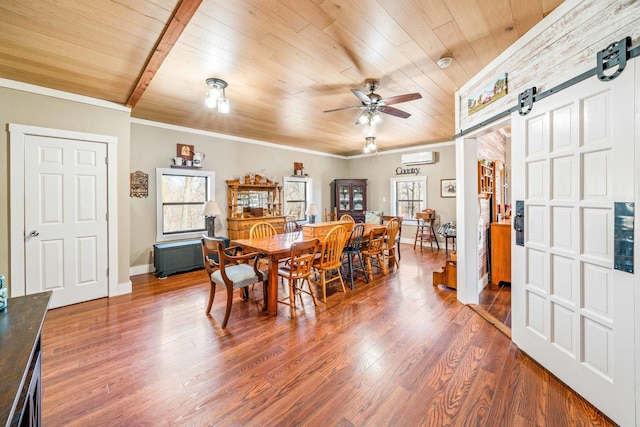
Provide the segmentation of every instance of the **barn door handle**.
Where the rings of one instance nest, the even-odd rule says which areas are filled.
[[[39,234],[40,233],[36,230],[34,230],[29,233],[30,238],[31,237],[37,237]]]

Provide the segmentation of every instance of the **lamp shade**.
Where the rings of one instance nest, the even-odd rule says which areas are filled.
[[[202,215],[206,217],[217,216],[221,214],[221,211],[219,206],[216,201],[206,201],[203,205],[202,211]]]
[[[310,203],[307,208],[305,212],[306,215],[316,215],[318,214],[318,210],[315,204],[314,203]]]

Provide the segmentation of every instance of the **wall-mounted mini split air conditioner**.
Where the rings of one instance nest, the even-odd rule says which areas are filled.
[[[434,152],[428,151],[430,152],[425,152],[406,154],[402,154],[402,164],[407,165],[430,164],[435,162],[435,157]]]

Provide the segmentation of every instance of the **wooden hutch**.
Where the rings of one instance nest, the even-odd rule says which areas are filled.
[[[228,228],[228,236],[230,240],[248,238],[250,229],[256,222],[267,222],[274,226],[279,233],[283,233],[286,216],[282,216],[282,185],[262,175],[251,173],[239,179],[227,180],[227,200],[228,210],[227,214]]]
[[[343,215],[348,214],[357,222],[364,222],[365,218],[365,212],[367,209],[367,179],[335,179],[331,184],[331,199],[332,207],[337,209],[337,220]]]

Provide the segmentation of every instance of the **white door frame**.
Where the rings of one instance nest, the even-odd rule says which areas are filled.
[[[477,138],[484,135],[505,127],[511,123],[510,116],[492,123],[467,135],[456,139],[456,177],[457,187],[456,210],[457,234],[456,243],[458,256],[457,277],[457,299],[464,304],[479,304],[479,294],[482,290],[481,279],[478,275],[478,221],[479,217],[478,198],[478,176]]]
[[[8,127],[10,135],[9,141],[10,151],[9,173],[10,181],[10,276],[10,289],[12,297],[22,296],[26,294],[25,269],[25,237],[24,220],[25,190],[25,158],[24,154],[25,136],[29,135],[87,141],[107,144],[107,168],[108,256],[108,296],[118,295],[118,228],[117,203],[117,137],[33,126],[10,123]]]

